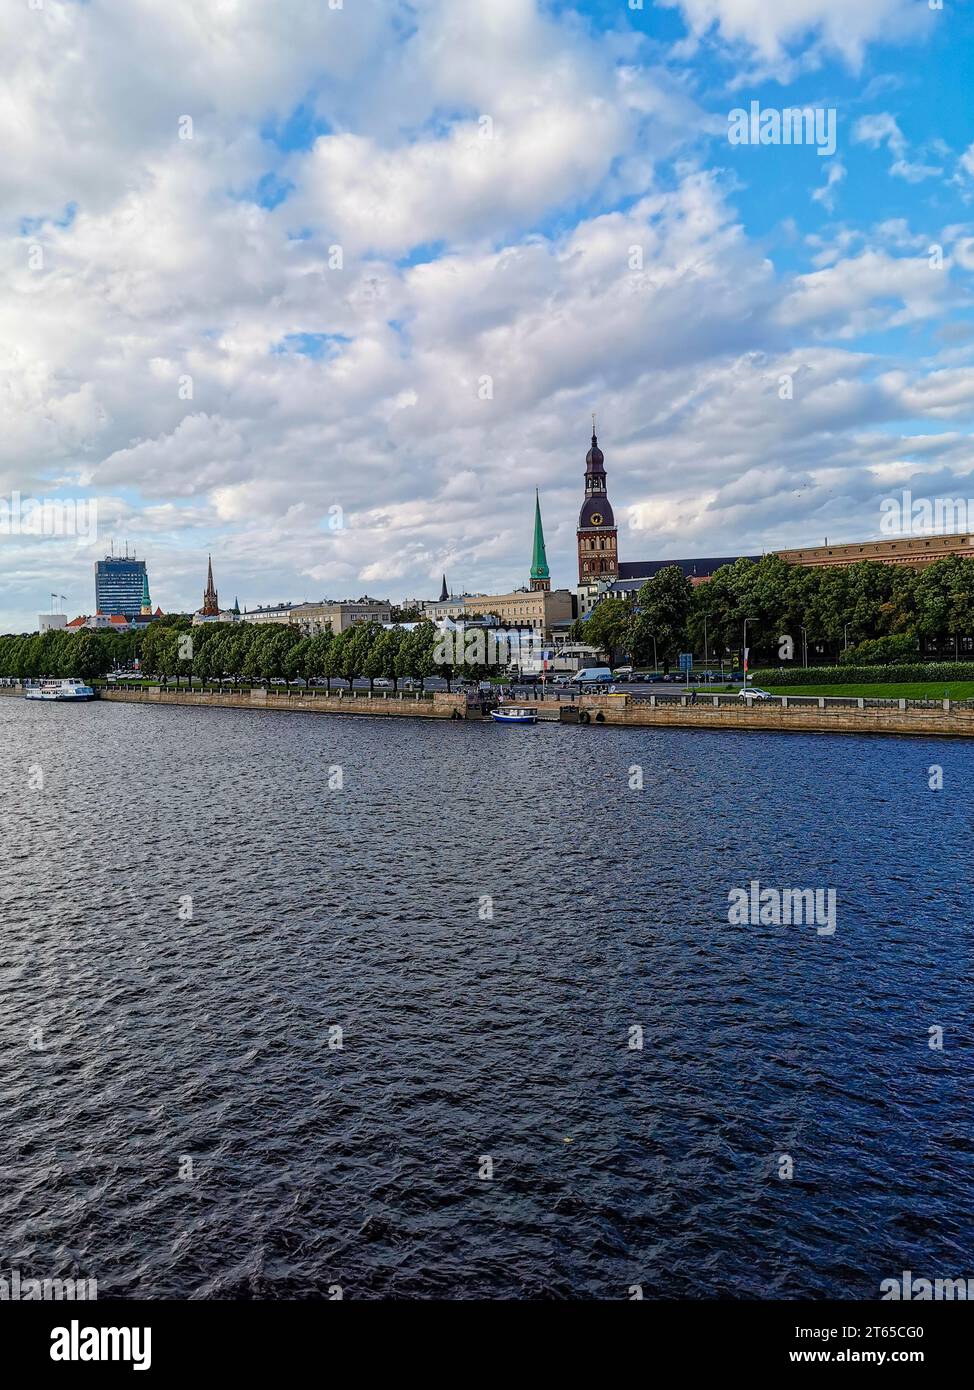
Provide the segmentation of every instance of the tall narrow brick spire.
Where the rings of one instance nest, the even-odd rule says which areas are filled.
[[[218,595],[214,584],[211,557],[208,556],[208,571],[207,584],[204,596],[202,612],[202,616],[219,616],[219,611]]]

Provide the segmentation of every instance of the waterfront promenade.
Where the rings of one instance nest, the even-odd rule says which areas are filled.
[[[529,703],[541,720],[585,727],[664,727],[722,731],[798,732],[895,734],[974,738],[974,707],[946,700],[922,704],[905,700],[874,701],[862,699],[777,697],[767,700],[745,702],[736,697],[704,696],[691,703],[689,696],[639,699],[626,695],[581,695],[570,703],[557,699],[532,699]],[[144,688],[101,690],[102,700],[139,704],[457,720],[484,720],[480,703],[469,704],[464,693],[432,692],[332,692],[304,688],[283,694],[261,689],[237,693]],[[0,693],[15,696],[22,693],[18,687],[4,687]]]

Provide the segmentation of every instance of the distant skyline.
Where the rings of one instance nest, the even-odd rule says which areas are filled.
[[[71,614],[93,610],[94,562],[125,541],[148,563],[153,602],[167,611],[199,608],[211,552],[218,589],[248,605],[323,597],[436,598],[444,571],[453,590],[501,592],[529,581],[536,486],[540,491],[552,587],[575,587],[575,530],[594,410],[623,560],[742,553],[881,536],[880,500],[891,494],[974,497],[974,124],[966,66],[974,37],[971,9],[901,0],[666,1],[633,9],[623,0],[369,1],[241,0],[236,4],[104,0],[24,2],[0,9],[9,98],[0,109],[3,390],[0,394],[0,496],[98,500],[97,541],[0,535],[0,632],[32,628],[56,591]],[[835,147],[731,144],[728,117],[757,103],[763,111],[807,106],[835,114]]]

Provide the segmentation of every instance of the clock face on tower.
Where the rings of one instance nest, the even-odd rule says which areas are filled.
[[[591,513],[590,521],[592,525],[598,526],[602,524],[603,518],[601,514],[597,512]]]

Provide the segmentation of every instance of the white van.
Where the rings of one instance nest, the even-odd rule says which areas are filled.
[[[577,684],[611,683],[613,679],[611,669],[605,666],[582,669],[575,674],[572,682]]]

